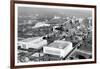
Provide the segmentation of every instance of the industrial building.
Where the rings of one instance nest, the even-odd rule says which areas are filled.
[[[31,48],[38,49],[42,48],[43,46],[47,44],[47,41],[42,39],[42,37],[36,37],[32,38],[28,38],[21,41],[18,41],[18,46],[20,46],[22,48],[27,49]]]
[[[64,57],[73,49],[72,44],[71,42],[61,40],[57,40],[55,41],[49,45],[47,46],[43,46],[43,52],[46,54],[56,55],[62,57]]]

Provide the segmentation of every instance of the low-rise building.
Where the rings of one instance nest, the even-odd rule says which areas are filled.
[[[20,48],[29,49],[30,48],[39,49],[48,43],[46,42],[48,41],[41,39],[44,37],[35,37],[33,38],[28,38],[21,41],[18,41],[18,46],[22,47]]]
[[[47,46],[44,46],[43,49],[43,53],[47,54],[56,55],[62,57],[64,57],[73,49],[72,44],[71,42],[61,40],[57,40]]]

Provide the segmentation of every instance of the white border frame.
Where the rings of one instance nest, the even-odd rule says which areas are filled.
[[[36,5],[32,4],[34,5],[26,4],[16,4],[15,2],[15,66],[26,65],[33,65],[42,64],[46,64],[59,63],[68,63],[77,62],[81,62],[92,61],[96,60],[94,58],[94,8],[90,8],[76,7],[69,7],[65,6],[67,7],[58,6],[54,6],[42,5]],[[54,8],[67,9],[71,9],[84,10],[91,10],[92,12],[92,59],[88,59],[76,60],[69,60],[55,61],[50,61],[36,62],[31,62],[21,63],[17,63],[17,36],[18,32],[17,34],[18,24],[18,9],[19,5],[21,7],[33,7],[46,8]],[[68,62],[66,62],[66,61],[67,61]]]

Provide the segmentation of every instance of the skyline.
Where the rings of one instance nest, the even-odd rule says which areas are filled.
[[[38,14],[42,16],[51,16],[55,15],[62,16],[71,16],[84,17],[88,17],[92,16],[92,11],[88,10],[79,10],[69,9],[65,8],[67,9],[62,9],[58,8],[60,9],[56,8],[58,9],[52,8],[43,8],[29,7],[18,7],[18,16],[24,16],[22,15],[27,16],[29,16],[33,14]]]

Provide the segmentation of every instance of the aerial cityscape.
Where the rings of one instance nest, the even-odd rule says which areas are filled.
[[[41,8],[19,7],[18,10],[18,35],[17,52],[18,58],[17,62],[19,63],[30,62],[34,62],[49,61],[53,61],[70,60],[77,60],[88,59],[92,59],[92,11],[86,10],[82,10],[64,9],[46,8]]]

